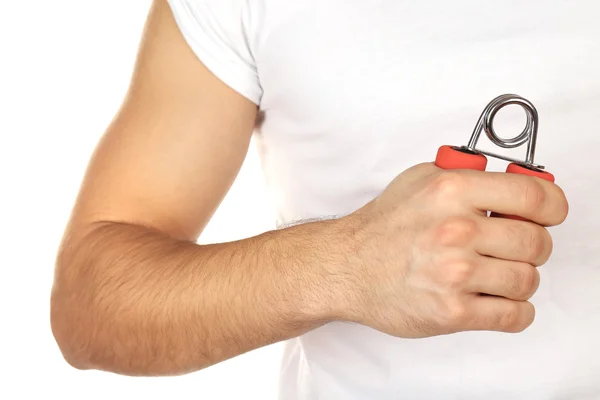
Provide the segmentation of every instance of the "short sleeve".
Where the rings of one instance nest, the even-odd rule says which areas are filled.
[[[195,54],[212,73],[227,85],[254,103],[259,104],[262,96],[262,92],[254,59],[247,38],[251,36],[246,31],[248,25],[245,0],[168,0],[176,22],[183,36]]]

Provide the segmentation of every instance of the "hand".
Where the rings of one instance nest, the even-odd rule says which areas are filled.
[[[398,176],[380,196],[354,213],[339,220],[352,233],[349,239],[345,272],[353,276],[345,319],[363,324],[394,336],[410,338],[433,336],[471,330],[486,330],[516,333],[526,329],[534,320],[534,307],[529,301],[539,286],[538,268],[549,259],[552,249],[552,239],[546,227],[561,224],[567,216],[568,204],[563,192],[557,185],[536,178],[514,174],[459,170],[445,171],[428,163],[415,166]],[[487,211],[522,217],[532,222],[487,217]]]

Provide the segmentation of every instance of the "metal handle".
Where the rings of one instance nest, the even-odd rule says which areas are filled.
[[[544,166],[535,163],[534,161],[538,127],[539,123],[538,112],[531,102],[521,96],[514,94],[504,94],[497,97],[489,103],[483,111],[476,125],[472,135],[467,145],[461,148],[477,153],[482,154],[527,166],[531,168],[544,169]],[[525,110],[527,119],[526,125],[523,131],[517,136],[510,138],[502,138],[497,135],[493,127],[493,120],[498,112],[503,108],[512,104],[516,104],[521,106]],[[485,151],[476,148],[479,138],[484,130],[491,142],[500,147],[505,148],[515,148],[527,143],[526,160],[519,160]]]

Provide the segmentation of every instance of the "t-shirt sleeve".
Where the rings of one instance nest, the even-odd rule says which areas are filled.
[[[260,102],[262,92],[255,63],[248,40],[249,35],[247,31],[249,25],[245,8],[247,2],[238,0],[168,0],[176,22],[186,41],[196,55],[213,74],[231,88],[256,104]]]

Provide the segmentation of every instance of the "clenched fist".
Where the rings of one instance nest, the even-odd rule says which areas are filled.
[[[347,250],[344,266],[349,282],[345,320],[356,322],[395,336],[410,338],[433,336],[471,330],[487,330],[509,332],[520,332],[529,326],[534,318],[534,306],[528,301],[537,290],[539,283],[538,267],[549,259],[553,245],[547,227],[562,223],[567,216],[568,204],[562,190],[556,185],[537,178],[512,174],[461,170],[445,171],[427,162],[416,166],[398,176],[381,195],[355,212],[338,221],[348,227]],[[522,217],[531,222],[509,219],[488,217],[488,211]]]

